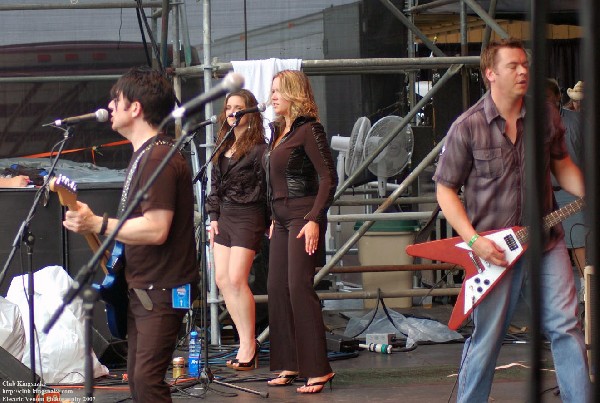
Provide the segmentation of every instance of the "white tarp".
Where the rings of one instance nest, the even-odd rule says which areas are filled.
[[[18,306],[11,302],[0,296],[0,346],[19,360],[21,360],[23,356],[26,343],[25,333],[20,310]]]
[[[84,313],[82,300],[78,297],[72,303],[67,306],[58,320],[47,335],[41,331],[56,310],[62,303],[62,296],[69,288],[73,281],[61,266],[48,266],[34,273],[35,292],[34,297],[34,318],[37,339],[36,354],[36,371],[46,383],[84,383],[84,372],[85,353],[84,344]],[[29,342],[29,324],[27,294],[27,275],[14,277],[11,282],[7,295],[7,299],[17,305],[21,312],[27,342],[23,356],[21,360],[25,365],[30,366]],[[99,363],[95,354],[92,355],[95,378],[108,374],[108,369]]]

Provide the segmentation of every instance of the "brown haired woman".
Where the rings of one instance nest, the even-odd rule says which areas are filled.
[[[271,386],[291,385],[297,376],[308,378],[306,384],[296,390],[300,393],[319,393],[334,376],[327,357],[325,333],[320,302],[313,287],[313,280],[316,266],[323,262],[325,248],[326,215],[337,185],[337,175],[324,129],[318,120],[318,110],[308,78],[303,72],[286,70],[277,74],[272,81],[270,102],[277,117],[271,126],[272,134],[268,151],[265,158],[268,188],[268,199],[271,204],[273,220],[271,228],[268,287],[269,304],[270,354],[271,370],[281,371],[277,377],[267,382]]]
[[[223,296],[226,306],[235,325],[239,336],[239,347],[236,358],[227,362],[227,366],[236,370],[250,370],[258,366],[258,344],[255,339],[255,301],[248,284],[248,277],[256,251],[260,249],[261,241],[266,229],[266,192],[265,175],[262,165],[262,159],[266,146],[261,113],[251,113],[243,115],[235,127],[237,118],[230,115],[240,110],[257,106],[257,100],[250,91],[242,90],[227,95],[219,120],[222,124],[218,136],[217,145],[233,126],[233,134],[226,139],[221,151],[216,154],[212,162],[211,191],[207,199],[207,210],[210,216],[210,239],[213,250],[216,273],[216,282]]]

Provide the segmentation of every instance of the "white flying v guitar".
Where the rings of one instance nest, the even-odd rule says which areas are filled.
[[[476,256],[468,245],[459,237],[455,237],[417,244],[407,246],[406,251],[408,255],[459,265],[465,269],[465,275],[460,293],[451,315],[448,325],[450,329],[456,330],[470,314],[474,307],[478,305],[488,293],[523,254],[527,248],[528,234],[528,228],[516,226],[511,228],[484,232],[480,234],[492,240],[505,251],[506,259],[509,263],[507,267],[496,266]],[[543,227],[546,231],[582,209],[584,203],[583,199],[579,199],[549,214],[543,218]]]

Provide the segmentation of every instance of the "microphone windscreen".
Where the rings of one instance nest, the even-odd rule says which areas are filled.
[[[227,91],[232,92],[238,91],[243,88],[244,84],[244,78],[241,74],[233,72],[229,72],[224,78],[222,82],[222,85]]]
[[[108,121],[109,117],[109,114],[107,110],[105,109],[100,109],[96,111],[95,115],[98,122],[104,122]]]

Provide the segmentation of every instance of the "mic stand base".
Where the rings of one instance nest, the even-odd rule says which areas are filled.
[[[245,392],[249,393],[265,398],[269,397],[269,392],[259,392],[259,391],[220,381],[214,379],[214,376],[210,368],[203,367],[199,376],[198,376],[196,384],[201,384],[207,392],[210,390],[210,384],[213,383],[222,386]],[[186,387],[189,388],[193,386],[193,385]]]

